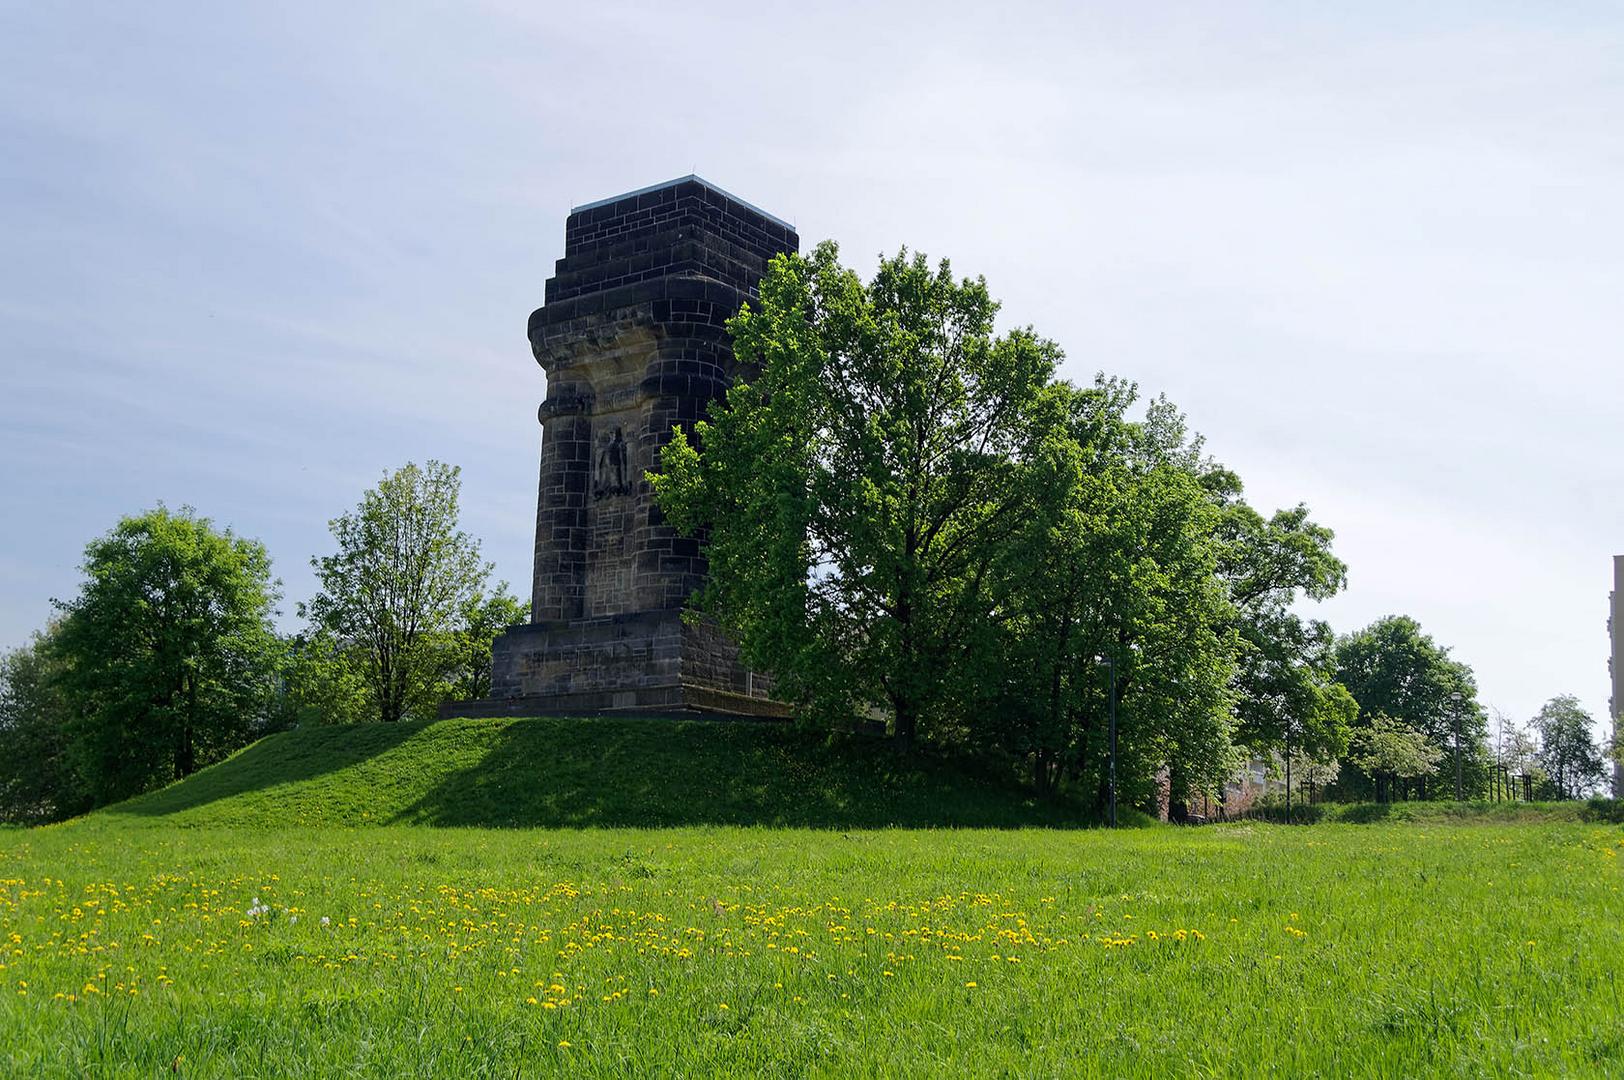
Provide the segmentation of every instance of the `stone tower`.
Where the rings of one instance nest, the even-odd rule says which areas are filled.
[[[573,209],[566,222],[565,251],[528,326],[534,356],[546,373],[547,393],[539,414],[543,429],[530,623],[509,629],[494,643],[492,699],[453,711],[512,714],[623,709],[782,713],[782,707],[767,697],[765,680],[740,668],[735,647],[710,626],[683,624],[680,610],[705,577],[707,567],[695,540],[679,536],[663,521],[643,473],[654,468],[674,425],[688,428],[733,381],[734,362],[725,323],[756,290],[771,256],[799,249],[794,228],[693,175]]]

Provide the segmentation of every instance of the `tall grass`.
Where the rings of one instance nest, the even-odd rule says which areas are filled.
[[[871,741],[826,739],[782,725],[685,721],[493,721],[304,730],[269,739],[173,788],[59,827],[0,831],[0,1074],[22,1076],[591,1076],[666,1075],[1465,1076],[1624,1075],[1624,831],[1560,807],[1503,819],[1464,807],[1393,808],[1307,828],[1257,824],[1099,831],[1075,807],[1034,801],[1008,778],[947,757],[898,757]]]

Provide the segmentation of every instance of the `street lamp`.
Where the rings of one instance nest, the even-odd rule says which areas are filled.
[[[1106,670],[1109,689],[1109,825],[1114,829],[1117,824],[1117,796],[1116,773],[1117,741],[1117,694],[1113,659],[1101,654],[1096,659]]]
[[[1463,797],[1462,786],[1461,735],[1461,709],[1464,695],[1457,691],[1450,694],[1454,709],[1455,733],[1455,801],[1460,802]]]

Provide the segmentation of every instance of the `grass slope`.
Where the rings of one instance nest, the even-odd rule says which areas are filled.
[[[199,825],[324,825],[411,824],[514,827],[659,826],[718,824],[818,827],[1075,825],[1083,819],[1072,807],[1034,800],[1014,783],[1002,782],[964,764],[924,754],[899,758],[885,742],[859,737],[836,739],[773,722],[646,718],[458,719],[428,723],[309,728],[271,736],[180,783],[104,811],[105,815]]]

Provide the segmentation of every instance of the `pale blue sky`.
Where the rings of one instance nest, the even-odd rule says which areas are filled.
[[[693,172],[799,225],[805,243],[832,236],[859,268],[905,243],[986,276],[1006,315],[1061,342],[1073,378],[1105,369],[1172,397],[1264,508],[1306,500],[1337,533],[1351,588],[1320,611],[1343,631],[1393,611],[1411,614],[1477,672],[1485,701],[1526,719],[1547,696],[1572,691],[1599,717],[1607,704],[1605,612],[1612,553],[1624,551],[1624,216],[1624,17],[1614,5],[1362,4],[1353,16],[1303,4],[895,5],[468,4],[27,4],[4,1],[0,17],[0,501],[10,515],[0,545],[0,648],[20,643],[75,586],[82,545],[128,511],[183,503],[268,544],[291,603],[310,594],[309,556],[327,550],[326,524],[387,468],[433,456],[463,466],[465,522],[519,593],[527,589],[543,377],[528,355],[524,325],[559,254],[568,206]]]

